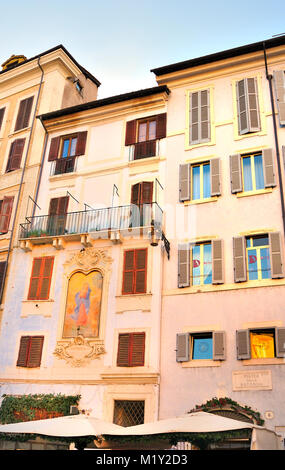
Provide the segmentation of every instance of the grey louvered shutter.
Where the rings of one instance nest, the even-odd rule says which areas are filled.
[[[251,355],[250,348],[250,341],[249,330],[238,330],[236,333],[236,339],[237,355],[237,359],[241,360],[246,359],[250,359]]]
[[[245,78],[245,79],[238,81],[236,85],[237,93],[237,106],[238,112],[239,134],[241,135],[246,134],[252,132],[256,132],[260,130],[260,121],[258,100],[258,96],[257,83],[256,78]]]
[[[271,263],[271,276],[273,279],[278,278],[283,278],[284,276],[284,272],[282,255],[281,236],[280,232],[269,232],[270,259]]]
[[[214,331],[213,334],[213,360],[225,360],[226,358],[225,338],[225,331]]]
[[[216,239],[211,241],[212,247],[212,284],[220,284],[224,283],[224,273],[223,252],[223,240],[219,239]]]
[[[248,116],[247,97],[246,79],[244,79],[237,82],[236,85],[237,102],[238,118],[239,130],[239,134],[245,134],[249,132],[249,120]]]
[[[184,243],[186,244],[179,244],[178,247],[178,287],[181,288],[190,286],[190,248],[188,243]]]
[[[180,334],[176,334],[176,361],[179,362],[184,362],[189,361],[189,333],[184,333]]]
[[[189,132],[190,138],[189,144],[195,144],[209,141],[211,138],[210,103],[210,94],[209,90],[201,90],[190,94],[190,114],[189,118],[190,126]]]
[[[285,328],[283,327],[275,328],[275,329],[275,337],[276,353],[276,357],[285,357]]]
[[[241,236],[237,237],[233,237],[233,252],[234,274],[234,281],[237,282],[242,282],[247,280],[246,259],[246,253],[245,238]]]
[[[200,91],[200,128],[201,126],[200,133],[200,142],[206,142],[210,140],[211,138],[210,116],[210,94],[209,90],[204,90]]]
[[[272,187],[276,186],[276,180],[274,168],[273,151],[272,149],[263,149],[262,152],[263,167],[264,175],[264,182],[265,188]]]
[[[181,202],[190,200],[191,188],[191,169],[190,164],[181,164],[179,167],[179,201]]]
[[[284,172],[285,170],[285,146],[282,146],[282,152],[283,158]]]
[[[279,115],[279,119],[280,125],[285,125],[285,74],[283,70],[279,70],[281,71],[274,71],[273,74],[274,79],[275,91],[276,98],[278,111]]]
[[[211,196],[217,196],[221,195],[221,173],[220,175],[221,169],[220,160],[219,158],[215,158],[210,160],[210,171],[211,191]]]
[[[231,191],[233,194],[244,191],[243,190],[242,174],[241,163],[241,156],[238,154],[233,154],[235,155],[230,155],[230,166],[231,186]]]

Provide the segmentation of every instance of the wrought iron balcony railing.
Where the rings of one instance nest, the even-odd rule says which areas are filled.
[[[129,157],[130,161],[159,156],[159,140],[148,140],[150,141],[146,141],[135,143],[134,145],[130,146]]]
[[[97,232],[102,231],[130,229],[140,227],[148,227],[152,226],[159,231],[162,225],[162,210],[156,202],[150,204],[121,206],[88,210],[75,212],[71,212],[61,215],[50,215],[38,216],[27,218],[27,222],[20,225],[20,231],[19,238],[23,239],[41,237],[50,237]]]
[[[50,176],[63,174],[68,173],[75,172],[77,167],[77,156],[72,156],[74,157],[67,157],[58,159],[52,162],[50,170]]]

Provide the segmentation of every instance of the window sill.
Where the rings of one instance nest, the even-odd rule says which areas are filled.
[[[184,201],[184,205],[186,206],[191,205],[202,204],[206,203],[215,202],[218,200],[218,196],[213,196],[213,197],[205,199],[186,201]]]
[[[182,363],[182,368],[186,368],[209,367],[220,367],[223,361],[206,360],[207,359],[203,360],[190,360],[192,361]]]
[[[254,359],[242,360],[242,362],[244,366],[263,365],[285,365],[285,363],[284,358],[261,358],[259,359]]]
[[[236,195],[237,198],[245,197],[258,195],[261,194],[265,194],[272,193],[273,189],[274,188],[265,188],[265,189],[253,191],[250,191],[238,193]]]
[[[51,311],[53,307],[51,307],[55,300],[51,299],[46,299],[48,300],[22,300],[21,318],[25,318],[29,316],[31,316],[40,315],[46,317],[51,317],[52,315]]]
[[[31,129],[31,127],[29,126],[24,128],[23,128],[12,132],[12,133],[8,135],[8,139],[9,138],[16,136],[21,133],[24,132],[30,131]]]

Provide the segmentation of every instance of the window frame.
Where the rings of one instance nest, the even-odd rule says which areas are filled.
[[[263,164],[263,157],[262,152],[254,152],[256,153],[248,154],[241,154],[241,164],[242,186],[242,193],[245,194],[254,194],[263,193],[269,189],[265,187],[264,175]],[[264,185],[263,188],[256,189],[256,176],[254,159],[258,156],[261,156],[262,162],[262,168]],[[248,190],[245,189],[244,176],[244,167],[243,162],[245,158],[250,158],[251,178],[252,189]]]
[[[246,236],[245,239],[246,247],[245,245],[246,259],[246,260],[247,281],[261,281],[267,279],[272,279],[271,276],[271,267],[270,252],[270,248],[269,235],[265,233],[266,234],[254,235]],[[256,250],[257,264],[257,279],[249,279],[250,272],[249,267],[249,258],[248,251],[254,249]],[[266,249],[264,248],[268,249],[269,263],[270,268],[269,277],[262,277],[261,260],[261,249]],[[268,239],[268,245],[260,245],[254,246],[253,244],[253,240],[256,239],[260,238],[264,238],[267,237]],[[247,246],[248,239],[250,242],[250,246]]]
[[[190,171],[191,169],[191,193],[190,197],[191,197],[190,201],[194,203],[211,201],[212,199],[216,197],[217,196],[211,196],[211,165],[210,161],[203,161],[205,162],[195,163],[191,164]],[[194,184],[194,178],[193,169],[199,167],[200,169],[199,181],[200,197],[194,199],[193,194]],[[208,197],[204,197],[204,168],[205,166],[209,166],[209,172],[208,176],[209,180],[208,185],[209,183],[209,188],[210,196]]]
[[[147,293],[147,281],[148,259],[148,248],[142,247],[144,248],[136,248],[128,249],[124,250],[123,255],[124,256],[123,261],[122,287],[121,291],[122,295],[143,295]],[[139,272],[143,272],[145,273],[144,282],[144,292],[136,292],[136,273]],[[136,269],[136,265],[137,253],[139,251],[144,251],[145,253],[145,267],[140,269]],[[132,272],[132,290],[133,291],[129,292],[124,291],[125,279],[125,273],[130,273],[128,272]],[[125,268],[126,264],[126,259],[127,253],[133,251],[134,253],[133,268],[131,269],[126,270]]]
[[[76,157],[76,148],[78,140],[79,133],[73,133],[75,134],[71,134],[65,135],[60,137],[60,145],[58,158],[59,160],[67,158],[74,158]],[[61,155],[63,154],[64,144],[68,139],[69,141],[68,150],[68,154],[65,156]],[[75,149],[74,148],[75,153],[72,155],[70,155],[70,153],[72,145],[72,140],[76,138]]]
[[[37,368],[41,367],[43,351],[45,337],[44,335],[40,335],[34,334],[36,335],[24,335],[20,336],[18,353],[16,365],[17,367],[30,368]],[[41,343],[40,344],[40,352],[38,358],[38,364],[34,365],[31,359],[32,342],[36,339],[40,339]],[[25,338],[27,341],[26,346],[24,343],[24,351],[25,357],[23,361],[23,364],[20,363],[22,358],[21,354],[23,350],[22,348]]]
[[[192,278],[191,285],[193,287],[202,286],[213,285],[213,258],[212,241],[210,240],[211,241],[206,241],[199,243],[191,243],[190,246],[190,278]],[[209,283],[204,283],[204,246],[208,244],[211,248],[211,282]],[[193,248],[197,246],[200,246],[200,267],[199,284],[194,284],[194,280],[193,271],[194,267],[193,262]],[[201,248],[202,247],[203,247],[202,251]],[[202,280],[203,282],[200,281]]]
[[[122,332],[118,333],[117,353],[116,362],[116,366],[119,367],[144,367],[145,365],[146,340],[146,333],[143,331],[136,331],[132,332]],[[143,342],[142,355],[142,359],[140,363],[134,364],[134,358],[133,356],[135,336],[138,335],[141,337]],[[127,356],[128,354],[127,364],[120,365],[119,361],[120,349],[120,340],[122,336],[128,337],[127,346]]]
[[[192,363],[192,361],[213,361],[214,352],[213,349],[213,332],[193,332],[189,334],[190,346],[190,351],[189,349],[190,355],[189,359]],[[199,340],[200,339],[211,339],[211,357],[203,358],[193,358],[194,354],[195,340]]]

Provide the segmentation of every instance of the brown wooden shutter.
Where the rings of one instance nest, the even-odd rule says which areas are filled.
[[[134,293],[145,293],[146,291],[146,281],[147,259],[147,249],[139,249],[135,250],[135,272],[134,289]]]
[[[79,133],[77,139],[76,150],[75,155],[79,156],[80,155],[84,155],[85,153],[86,144],[87,136],[87,131],[85,131]]]
[[[179,167],[179,201],[181,202],[190,200],[191,196],[191,168],[190,164],[181,164]]]
[[[142,182],[141,185],[141,199],[140,203],[143,204],[150,204],[152,203],[153,189],[153,182]]]
[[[0,131],[2,126],[4,114],[5,110],[5,108],[1,108],[0,111]]]
[[[20,168],[23,151],[25,142],[25,139],[17,139],[11,144],[6,172],[12,171]]]
[[[215,158],[210,160],[210,171],[211,191],[211,196],[220,196],[221,194],[221,181],[220,158]]]
[[[186,244],[179,244],[178,247],[178,287],[181,288],[190,286],[190,248],[188,243],[184,243]]]
[[[4,284],[5,278],[4,280],[4,275],[6,267],[7,262],[5,261],[1,262],[0,263],[0,292],[2,288],[2,285]]]
[[[119,334],[118,350],[117,359],[117,366],[122,367],[128,367],[129,365],[129,349],[130,335],[131,334],[128,333],[124,334]]]
[[[46,300],[49,298],[49,294],[52,272],[53,268],[54,258],[52,257],[43,257],[41,258],[35,258],[33,262],[32,274],[31,275],[29,292],[28,296],[28,300]]]
[[[271,263],[271,276],[273,279],[278,278],[284,278],[283,256],[281,242],[281,236],[280,232],[269,232],[270,259]]]
[[[279,119],[280,125],[285,125],[285,74],[283,70],[278,70],[280,71],[274,71],[273,73],[275,88],[275,92],[277,104],[278,111],[279,115]]]
[[[275,339],[276,353],[276,357],[285,357],[285,328],[283,327],[276,327],[275,330]]]
[[[15,131],[28,127],[29,123],[30,117],[33,101],[33,97],[31,97],[21,101],[20,104],[18,113],[15,127]]]
[[[224,272],[223,251],[223,240],[219,239],[216,239],[211,241],[212,247],[212,284],[223,284],[224,282]]]
[[[48,161],[53,161],[57,159],[58,158],[60,143],[60,137],[56,137],[51,139],[50,149],[49,152]]]
[[[125,144],[126,146],[135,144],[136,142],[136,136],[137,120],[131,120],[133,121],[128,121],[126,124],[126,131]]]
[[[272,149],[263,149],[262,152],[263,167],[264,175],[264,182],[265,188],[272,187],[276,186],[276,180],[274,168],[274,164],[273,151]]]
[[[19,349],[17,362],[17,366],[22,367],[26,367],[27,363],[28,354],[29,350],[30,340],[30,336],[22,336],[20,340],[20,345]]]
[[[237,282],[242,282],[247,280],[246,259],[246,255],[245,238],[241,236],[237,237],[233,237],[233,253],[234,275],[234,281]]]
[[[144,366],[145,356],[145,333],[132,333],[131,336],[131,342],[130,361],[130,365],[134,367],[139,366]]]
[[[138,205],[140,204],[140,183],[136,183],[138,184],[133,185],[131,189],[131,204]]]
[[[27,363],[27,367],[30,368],[40,367],[41,362],[42,352],[44,337],[42,336],[31,336],[30,339],[30,344],[28,358]]]
[[[123,280],[122,293],[125,294],[129,294],[133,293],[134,279],[135,256],[135,250],[126,250],[124,254],[124,261]]]
[[[237,355],[237,359],[241,360],[246,359],[250,359],[251,355],[250,346],[250,341],[249,330],[238,330],[236,333],[236,339]]]
[[[165,113],[161,114],[158,114],[156,118],[156,139],[161,139],[166,137],[166,118],[167,114]]]
[[[32,300],[37,299],[37,295],[40,282],[40,277],[42,261],[42,258],[35,258],[33,261],[32,273],[31,274],[29,291],[28,296],[28,300]]]
[[[241,157],[238,153],[234,155],[230,155],[230,165],[231,185],[231,191],[234,195],[234,193],[242,192],[243,190],[242,176],[241,161]]]
[[[4,197],[1,207],[0,220],[0,231],[1,233],[5,233],[8,231],[13,205],[14,197]]]
[[[190,350],[189,345],[189,333],[181,333],[176,335],[176,361],[179,362],[184,362],[189,361],[189,354]]]
[[[225,360],[226,358],[225,337],[225,331],[214,331],[212,335],[213,339],[213,360]]]

